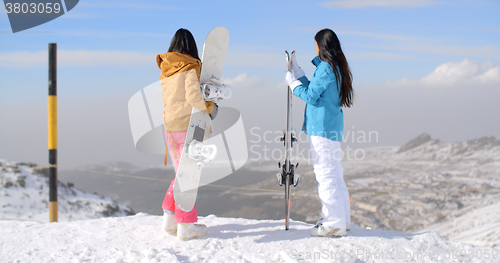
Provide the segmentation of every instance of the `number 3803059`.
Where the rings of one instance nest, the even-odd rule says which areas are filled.
[[[37,3],[39,4],[33,3],[29,3],[31,4],[25,3],[6,3],[5,6],[7,13],[33,13],[31,14],[38,13],[59,13],[61,10],[61,5],[58,3]]]

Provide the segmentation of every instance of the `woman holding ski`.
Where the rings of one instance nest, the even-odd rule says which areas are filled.
[[[317,67],[310,82],[292,56],[291,71],[287,71],[285,79],[293,94],[306,102],[303,127],[302,129],[309,137],[314,170],[318,184],[318,191],[322,206],[321,211],[322,218],[312,230],[311,235],[316,236],[328,236],[333,237],[345,236],[350,224],[350,211],[349,194],[344,181],[341,163],[342,154],[340,144],[343,132],[344,124],[342,107],[351,107],[353,100],[352,76],[346,59],[341,48],[338,38],[331,29],[324,29],[315,34],[315,49],[318,55],[311,62]]]

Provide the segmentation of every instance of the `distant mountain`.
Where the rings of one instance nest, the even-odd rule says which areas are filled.
[[[44,222],[48,222],[49,217],[48,206],[49,189],[48,184],[48,169],[36,166],[35,164],[10,162],[9,161],[0,159],[0,219],[5,220],[26,220]],[[69,221],[107,217],[116,216],[125,216],[135,214],[133,210],[129,207],[121,204],[111,199],[95,194],[86,193],[74,187],[72,183],[65,184],[59,181],[58,184],[58,213],[59,221]]]
[[[428,134],[424,133],[413,139],[406,144],[404,145],[400,148],[399,149],[397,153],[405,152],[406,151],[417,147],[431,140],[431,136]]]
[[[403,147],[386,147],[366,149],[364,160],[345,160],[343,164],[348,187],[353,197],[354,219],[362,221],[368,226],[407,231],[414,231],[429,225],[450,219],[469,210],[485,206],[496,200],[500,200],[500,177],[500,142],[493,137],[486,137],[463,142],[447,143],[431,139],[429,135],[423,134],[412,140]],[[366,211],[360,203],[376,207],[376,212]]]

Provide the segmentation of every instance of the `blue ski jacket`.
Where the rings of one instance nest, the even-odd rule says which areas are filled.
[[[316,56],[311,62],[317,67],[310,82],[305,75],[298,80],[303,84],[295,88],[293,94],[306,102],[303,125],[302,129],[307,135],[320,136],[324,137],[333,141],[342,141],[342,136],[344,127],[343,112],[341,105],[340,88],[337,84],[335,75],[330,65]]]

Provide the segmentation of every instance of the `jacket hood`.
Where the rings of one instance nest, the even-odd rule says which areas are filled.
[[[168,52],[166,53],[158,54],[156,58],[158,66],[162,71],[162,77],[168,77],[173,75],[187,70],[193,68],[201,66],[201,62],[189,55],[181,53],[173,52]]]

